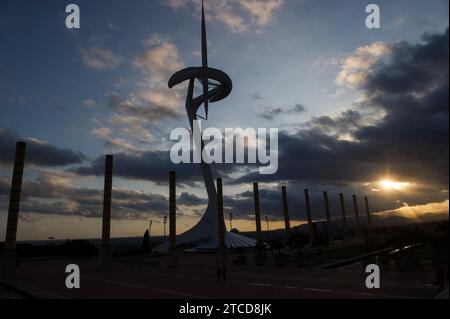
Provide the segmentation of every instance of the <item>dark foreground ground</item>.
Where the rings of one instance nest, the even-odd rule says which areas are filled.
[[[24,296],[18,292],[10,288],[0,284],[0,299],[23,299],[26,297]]]
[[[307,269],[292,265],[277,267],[269,263],[264,266],[255,266],[250,255],[248,264],[240,266],[232,264],[228,266],[228,277],[226,283],[218,283],[216,277],[216,254],[187,254],[179,255],[180,265],[179,269],[167,269],[167,257],[150,257],[142,256],[114,258],[114,265],[111,271],[98,271],[96,258],[69,259],[65,257],[59,258],[29,259],[21,263],[16,279],[4,281],[0,285],[0,298],[17,298],[24,297],[13,290],[2,288],[2,284],[39,298],[158,298],[164,299],[251,298],[260,299],[273,298],[435,298],[439,292],[438,288],[433,285],[434,275],[431,264],[425,262],[419,268],[406,272],[399,272],[392,262],[381,268],[381,289],[368,289],[365,285],[365,275],[361,261],[335,269]],[[67,289],[65,283],[66,276],[65,269],[67,264],[78,264],[81,271],[81,289]]]

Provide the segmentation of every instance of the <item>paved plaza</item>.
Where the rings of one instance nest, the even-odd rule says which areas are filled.
[[[338,269],[307,269],[292,265],[280,267],[272,266],[270,262],[264,266],[255,266],[250,255],[246,265],[240,266],[230,263],[227,269],[227,282],[217,283],[216,268],[217,258],[215,254],[186,254],[179,255],[179,269],[168,269],[166,257],[151,257],[142,256],[114,258],[112,271],[97,270],[97,258],[73,259],[60,258],[34,259],[21,262],[16,279],[2,282],[39,298],[117,298],[150,299],[253,299],[286,298],[290,299],[313,298],[434,298],[438,293],[437,288],[432,284],[434,280],[432,271],[426,267],[418,272],[399,272],[393,267],[387,266],[381,269],[381,288],[369,290],[365,285],[365,275],[361,264],[357,263]],[[81,289],[68,289],[65,285],[66,274],[65,267],[69,264],[79,264],[81,275]],[[236,256],[229,256],[231,261]]]

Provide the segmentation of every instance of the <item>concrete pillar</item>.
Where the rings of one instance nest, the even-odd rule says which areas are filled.
[[[104,190],[103,207],[102,235],[102,241],[101,246],[99,250],[99,268],[106,270],[110,269],[112,265],[112,250],[110,242],[111,209],[112,195],[113,162],[113,156],[108,154],[105,158]]]
[[[329,241],[329,242],[331,245],[334,241],[333,227],[332,224],[330,211],[329,206],[329,202],[327,190],[323,192],[324,205],[326,216],[327,233]]]
[[[163,218],[164,235],[164,240],[166,240],[167,236],[166,226],[167,224],[167,216],[166,214]]]
[[[26,148],[26,142],[19,142],[16,144],[16,148],[11,188],[8,215],[6,233],[4,250],[2,254],[1,267],[1,274],[3,278],[12,278],[15,276],[17,263],[16,239],[20,204],[21,192],[25,158]]]
[[[313,223],[312,218],[312,214],[310,202],[309,191],[310,190],[306,189],[304,190],[305,202],[307,217],[308,225],[309,243],[311,245],[313,245],[315,242],[315,232]]]
[[[342,221],[344,233],[344,238],[347,238],[349,233],[348,224],[346,216],[346,210],[345,205],[344,196],[341,192],[339,195],[341,212]]]
[[[291,231],[290,224],[290,220],[288,208],[287,191],[286,186],[283,186],[282,189],[283,208],[284,214],[285,224],[285,228],[288,235],[290,235]]]
[[[367,196],[364,197],[365,203],[365,207],[367,218],[367,226],[369,237],[369,239],[372,235],[372,225],[371,214],[369,205],[369,201]]]
[[[256,229],[256,238],[258,242],[258,244],[261,243],[261,218],[260,211],[259,192],[258,183],[254,183],[253,185],[254,197],[255,215]]]
[[[356,195],[353,195],[353,204],[355,217],[357,232],[359,236],[360,234],[361,236],[362,232],[360,217],[359,210],[358,206],[357,199]]]
[[[178,259],[176,239],[176,172],[172,171],[169,174],[169,180],[170,178],[169,185],[169,250],[168,254],[169,258],[169,268],[178,268]]]
[[[219,254],[221,254],[224,261],[226,260],[226,251],[225,234],[225,230],[224,211],[223,196],[222,179],[218,177],[217,182],[218,206],[218,241],[219,245],[218,250]]]

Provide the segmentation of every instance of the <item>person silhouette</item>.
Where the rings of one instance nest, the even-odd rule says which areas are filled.
[[[227,273],[226,265],[223,258],[220,255],[217,260],[217,268],[216,272],[217,278],[217,282],[220,283],[223,278],[223,281],[226,281],[226,277]]]

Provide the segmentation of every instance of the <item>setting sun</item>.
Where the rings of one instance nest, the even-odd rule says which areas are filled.
[[[403,190],[411,186],[411,183],[407,182],[402,182],[394,181],[387,179],[383,180],[382,179],[379,183],[382,189],[389,190]]]

